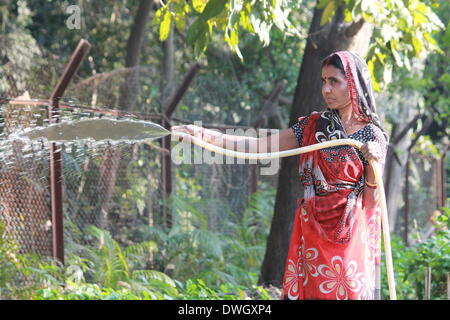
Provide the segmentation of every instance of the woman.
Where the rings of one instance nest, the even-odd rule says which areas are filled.
[[[354,139],[364,143],[361,151],[349,146],[334,147],[300,155],[300,180],[304,187],[304,197],[299,200],[285,270],[283,284],[283,299],[374,299],[379,297],[378,283],[380,256],[380,211],[377,201],[374,171],[368,160],[375,159],[383,164],[386,152],[387,138],[378,120],[370,76],[366,63],[355,52],[341,51],[331,54],[322,61],[322,94],[328,106],[327,110],[319,113],[315,112],[305,117],[300,117],[292,127],[279,133],[279,150],[271,150],[270,139],[225,135],[218,132],[191,125],[173,127],[172,131],[180,131],[199,136],[209,142],[219,146],[235,150],[238,142],[245,143],[247,152],[257,152],[261,150],[269,152],[282,151],[335,139]]]

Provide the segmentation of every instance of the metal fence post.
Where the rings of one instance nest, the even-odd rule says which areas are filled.
[[[190,85],[195,76],[201,67],[198,63],[194,63],[187,72],[179,88],[168,98],[168,102],[163,114],[162,126],[169,130],[170,130],[170,120],[177,107]],[[161,139],[161,147],[169,151],[167,154],[162,154],[162,159],[161,163],[162,167],[162,171],[161,178],[163,190],[162,191],[164,200],[172,194],[172,181],[171,148],[171,136],[168,136]],[[162,207],[164,225],[169,229],[172,225],[172,214],[164,201]]]
[[[55,143],[51,143],[50,152],[50,179],[51,199],[52,221],[53,257],[64,265],[64,223],[63,208],[62,157],[61,147]],[[50,103],[48,114],[49,122],[60,122],[59,115],[59,100],[63,95],[71,80],[75,74],[88,51],[91,46],[86,40],[82,39],[72,55],[49,99]]]
[[[446,273],[447,285],[447,300],[450,300],[450,272],[448,272]]]

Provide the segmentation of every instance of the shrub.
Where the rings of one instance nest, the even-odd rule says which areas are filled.
[[[423,299],[424,295],[424,276],[426,267],[431,267],[432,273],[431,299],[447,299],[447,291],[446,275],[450,270],[450,209],[444,207],[441,215],[435,216],[435,230],[433,235],[427,239],[423,241],[419,239],[412,247],[406,247],[398,236],[393,238],[391,243],[398,299]],[[384,259],[382,259],[382,284],[383,296],[389,297],[388,291],[387,278],[385,272],[385,268]]]

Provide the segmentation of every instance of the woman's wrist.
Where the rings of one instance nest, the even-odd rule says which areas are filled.
[[[375,181],[374,183],[369,182],[366,178],[365,180],[365,184],[367,187],[372,189],[376,189],[378,185]]]
[[[377,184],[375,176],[375,173],[372,167],[371,166],[367,166],[364,173],[364,182],[367,187],[371,189],[375,189],[377,188]]]

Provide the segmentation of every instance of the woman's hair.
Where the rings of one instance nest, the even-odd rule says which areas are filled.
[[[339,69],[345,77],[345,72],[344,67],[340,58],[337,54],[332,54],[334,55],[329,56],[322,60],[321,65],[322,68],[326,66],[331,65]]]

